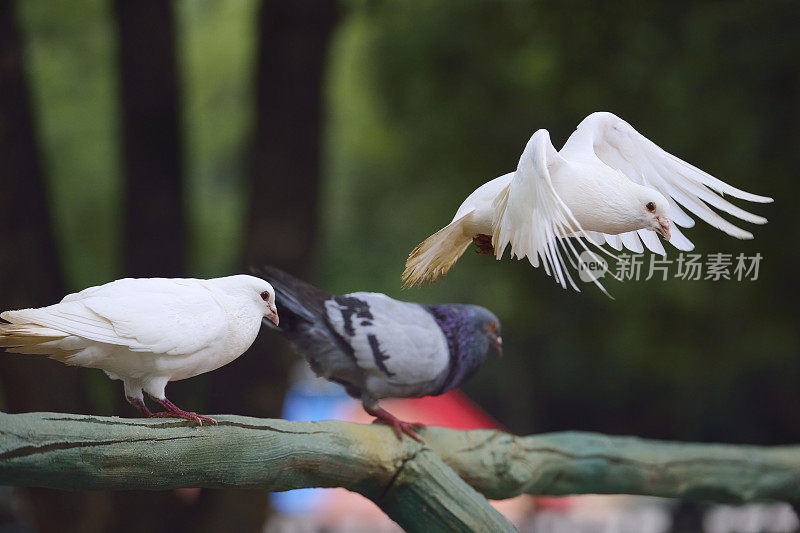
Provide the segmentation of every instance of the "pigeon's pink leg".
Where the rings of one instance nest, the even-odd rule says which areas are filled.
[[[212,418],[195,413],[182,410],[166,398],[160,399],[151,396],[154,400],[163,406],[167,410],[163,412],[152,413],[147,417],[158,417],[162,418],[167,417],[182,418],[193,421],[200,425],[202,425],[204,421],[212,424],[217,425],[217,421]]]
[[[492,242],[492,236],[484,234],[480,234],[473,238],[473,242],[477,247],[476,253],[483,255],[489,255],[495,253],[494,248]]]
[[[422,424],[405,422],[400,420],[379,406],[371,407],[365,404],[363,406],[366,412],[372,416],[376,417],[375,423],[381,423],[393,426],[397,435],[398,439],[402,440],[402,433],[405,433],[422,444],[424,442],[415,430],[425,426]]]
[[[136,408],[146,417],[151,417],[152,413],[145,404],[142,399],[126,396],[127,402]]]

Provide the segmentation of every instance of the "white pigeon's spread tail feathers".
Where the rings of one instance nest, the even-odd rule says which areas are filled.
[[[47,355],[63,362],[78,350],[66,350],[59,346],[61,341],[70,335],[57,330],[29,323],[0,323],[0,347],[12,353]],[[6,318],[8,313],[4,313],[2,318]]]
[[[438,277],[446,275],[450,269],[463,254],[472,242],[473,236],[468,234],[465,228],[465,223],[473,212],[470,211],[426,239],[411,252],[406,262],[404,271],[402,276],[404,288],[420,285],[427,281],[435,281]]]

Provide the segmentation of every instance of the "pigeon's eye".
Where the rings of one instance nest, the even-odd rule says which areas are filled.
[[[269,300],[270,294],[268,291],[265,291],[260,293],[262,300],[267,301]]]
[[[648,202],[646,205],[646,210],[647,208],[648,212],[654,213],[656,209],[656,206],[654,202]]]
[[[498,323],[496,322],[492,322],[489,327],[492,332],[496,331],[498,328]]]

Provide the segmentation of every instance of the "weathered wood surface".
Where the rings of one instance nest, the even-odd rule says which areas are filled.
[[[304,487],[344,487],[372,499],[408,530],[424,519],[446,528],[448,524],[502,524],[501,519],[473,489],[494,500],[522,494],[553,495],[592,493],[623,493],[729,502],[740,502],[765,499],[800,501],[800,446],[769,447],[665,442],[587,433],[560,433],[518,437],[494,430],[457,431],[440,428],[422,429],[425,447],[407,438],[400,443],[388,427],[329,421],[312,423],[218,415],[220,425],[198,427],[184,421],[109,418],[49,413],[31,413],[14,415],[0,414],[0,484],[73,489],[167,489],[181,487],[247,487],[278,491]],[[455,471],[467,484],[461,483],[451,472]]]
[[[370,498],[407,531],[516,531],[480,494],[451,470],[434,452],[407,438],[401,445],[389,428],[336,422],[298,423],[233,416],[215,416],[220,425],[199,427],[185,421],[158,419],[127,419],[51,413],[0,414],[0,485],[37,486],[69,490],[88,489],[140,489],[155,490],[185,487],[222,487],[257,488],[280,491],[304,487],[344,487]]]

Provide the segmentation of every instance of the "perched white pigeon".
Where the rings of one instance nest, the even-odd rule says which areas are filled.
[[[0,317],[10,323],[0,323],[0,345],[15,353],[44,354],[67,364],[102,369],[110,378],[123,380],[127,400],[149,417],[177,417],[192,420],[202,425],[203,421],[216,423],[213,419],[180,409],[165,397],[165,387],[168,382],[188,378],[219,368],[243,354],[255,340],[263,317],[278,325],[274,288],[266,281],[248,274],[211,279],[168,279],[164,278],[122,279],[68,295],[59,303],[45,307],[3,312]],[[151,413],[144,402],[143,391],[164,407],[165,412]]]
[[[574,265],[580,249],[588,249],[582,239],[574,241],[567,237],[582,237],[596,245],[607,243],[617,251],[624,247],[636,253],[643,252],[643,242],[653,253],[666,253],[654,232],[658,232],[680,250],[691,250],[693,245],[674,224],[688,229],[695,223],[681,206],[713,226],[739,239],[752,239],[752,234],[735,226],[709,207],[713,207],[750,223],[763,224],[767,220],[745,211],[722,198],[724,194],[754,202],[772,202],[771,198],[751,194],[733,187],[668,153],[640,134],[628,123],[611,113],[597,111],[584,119],[559,152],[553,147],[547,131],[542,129],[533,134],[522,154],[516,171],[487,182],[472,193],[460,206],[452,222],[418,245],[410,254],[403,274],[404,286],[412,286],[444,275],[474,241],[480,253],[493,254],[500,260],[507,245],[511,244],[511,254],[519,258],[527,257],[535,268],[541,262],[546,272],[565,288],[568,283],[578,290],[567,268],[565,259]]]

